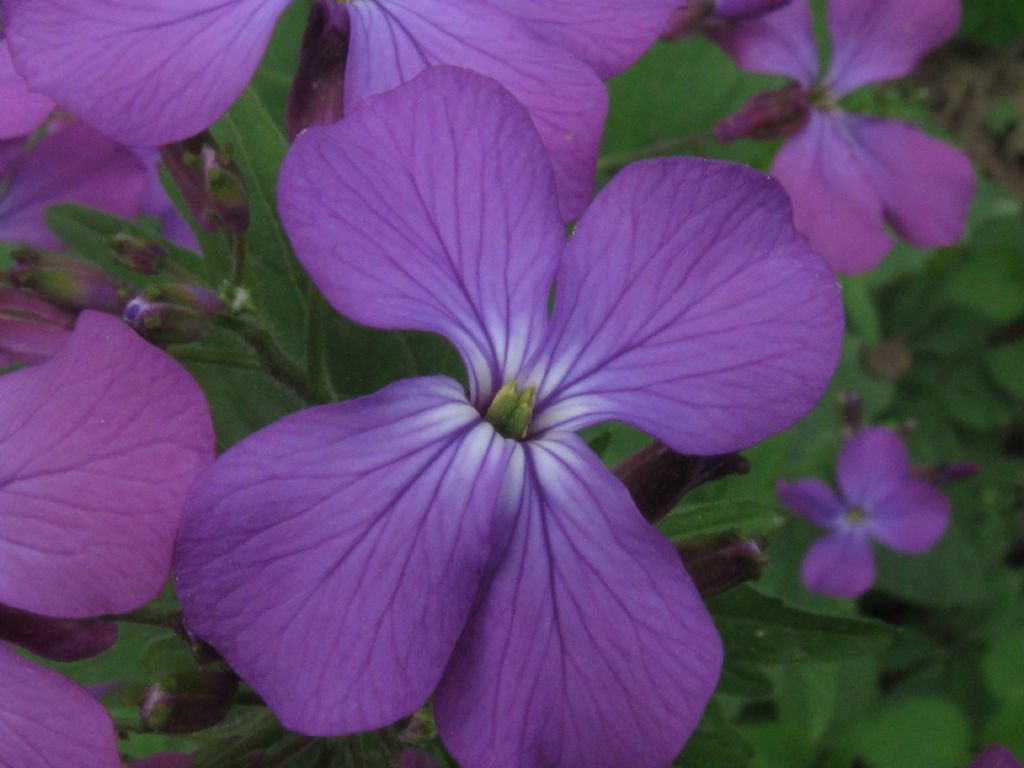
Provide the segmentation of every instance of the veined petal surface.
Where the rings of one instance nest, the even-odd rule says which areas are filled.
[[[300,260],[336,309],[362,323],[379,327],[426,330],[446,335],[459,348],[467,365],[475,396],[485,399],[503,385],[503,372],[513,377],[540,340],[546,322],[548,294],[564,241],[549,161],[527,114],[508,92],[492,81],[465,70],[438,67],[427,71],[410,84],[367,102],[340,124],[309,129],[300,136],[284,164],[279,197],[283,220]]]
[[[0,105],[4,105],[0,112],[0,141],[24,137],[33,132],[53,109],[54,103],[44,96],[30,92],[24,80],[14,69],[6,41],[0,39]]]
[[[0,377],[0,581],[0,603],[46,616],[78,618],[133,610],[154,597],[167,580],[174,539],[186,493],[198,471],[213,459],[214,441],[208,408],[197,383],[169,355],[143,341],[119,319],[86,311],[64,348],[49,362]]]
[[[433,65],[448,65],[469,69],[499,82],[527,109],[547,149],[557,180],[561,210],[566,221],[580,216],[591,198],[595,179],[595,166],[608,104],[606,87],[591,67],[563,48],[544,41],[516,16],[487,0],[360,0],[349,6],[352,34],[346,73],[345,111],[349,112],[365,98],[391,90]]]
[[[641,517],[625,489],[574,434],[565,433],[517,448],[500,497],[500,560],[440,685],[435,704],[439,731],[450,752],[462,765],[510,768],[663,768],[672,761],[697,723],[717,681],[723,655],[718,634],[675,549]]]
[[[156,145],[184,139],[203,130],[218,119],[245,88],[260,61],[279,14],[288,6],[288,0],[3,0],[6,34],[16,66],[33,90],[46,95],[105,134],[129,145]]]
[[[473,604],[490,555],[495,502],[510,448],[467,402],[460,386],[450,379],[435,377],[400,381],[371,396],[307,410],[282,419],[233,447],[198,481],[179,534],[176,559],[178,591],[190,627],[217,648],[290,729],[313,735],[335,735],[382,727],[422,706],[439,680]]]
[[[635,163],[618,174],[596,199],[569,242],[556,279],[557,296],[548,339],[530,374],[541,381],[533,430],[575,429],[604,420],[624,420],[655,436],[680,453],[708,455],[745,448],[792,424],[809,411],[825,389],[838,359],[843,327],[839,285],[828,268],[793,228],[788,199],[777,182],[738,164],[676,157]]]

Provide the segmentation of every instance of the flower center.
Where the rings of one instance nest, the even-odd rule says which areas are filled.
[[[530,386],[520,390],[518,383],[513,381],[505,384],[496,394],[484,417],[502,437],[519,440],[526,436],[532,419],[537,393],[535,387]]]
[[[867,513],[863,508],[856,506],[849,509],[846,513],[846,519],[849,524],[854,525],[858,525],[864,523],[867,519]]]

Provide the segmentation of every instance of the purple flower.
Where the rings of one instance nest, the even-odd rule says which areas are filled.
[[[808,589],[833,597],[854,598],[868,590],[874,582],[875,570],[871,543],[872,539],[895,551],[911,554],[923,553],[936,544],[946,531],[950,515],[950,502],[929,483],[915,476],[904,442],[896,432],[882,428],[865,428],[850,439],[839,454],[837,468],[838,494],[818,479],[804,479],[791,483],[780,481],[777,486],[778,495],[785,505],[814,524],[832,531],[813,545],[803,562],[802,579]]]
[[[838,356],[843,319],[835,279],[791,227],[787,199],[774,181],[740,166],[693,159],[663,159],[626,168],[596,200],[566,244],[550,165],[526,111],[498,84],[469,72],[438,66],[400,89],[368,101],[342,122],[305,131],[285,161],[279,194],[283,220],[302,262],[336,309],[367,325],[438,332],[454,342],[467,366],[470,391],[440,375],[399,381],[370,396],[295,413],[238,444],[201,478],[185,514],[176,557],[179,593],[190,625],[217,648],[290,728],[312,734],[338,734],[381,727],[415,711],[435,692],[437,724],[450,752],[466,766],[660,766],[669,763],[695,726],[717,680],[722,655],[717,633],[673,547],[641,517],[624,487],[573,432],[589,424],[619,418],[646,429],[680,452],[713,454],[747,446],[796,421],[821,395]],[[553,314],[546,311],[553,281],[559,286]]]
[[[500,81],[528,108],[556,167],[563,215],[573,219],[585,208],[593,187],[594,168],[608,99],[600,80],[624,69],[656,39],[678,0],[430,0],[356,0],[341,7],[350,25],[344,99],[347,111],[368,96],[388,91],[431,65],[443,63],[472,69]],[[128,144],[161,145],[196,134],[216,120],[244,89],[260,60],[278,17],[289,0],[137,0],[128,6],[118,0],[5,0],[3,11],[15,64],[34,89],[51,97],[99,130]]]
[[[100,650],[114,640],[104,622],[67,622],[133,610],[155,596],[167,578],[175,533],[188,486],[201,468],[213,459],[213,432],[207,407],[198,386],[172,358],[141,340],[119,320],[88,311],[81,316],[69,340],[51,361],[0,377],[0,556],[5,566],[0,584],[0,621],[16,623],[0,629],[0,636],[53,658],[78,658]],[[0,739],[0,764],[21,766],[52,765],[111,767],[119,765],[114,729],[102,706],[76,684],[15,654],[4,642],[0,645],[0,731],[19,737]]]
[[[780,127],[778,135],[786,135],[785,127],[799,128],[776,155],[772,171],[792,197],[796,225],[837,272],[858,273],[876,266],[894,244],[885,223],[914,245],[929,247],[950,245],[961,237],[975,184],[973,168],[967,156],[906,122],[859,116],[840,109],[838,99],[865,84],[904,76],[913,69],[920,57],[951,36],[960,24],[960,0],[829,0],[828,23],[832,38],[831,65],[819,83],[819,59],[808,0],[795,0],[786,9],[716,32],[715,37],[743,68],[789,76],[799,83],[810,106],[790,112],[792,123]],[[753,103],[731,122],[728,138],[736,138],[736,122],[744,120],[763,128],[763,110]]]
[[[1022,768],[1021,762],[1004,746],[997,744],[993,744],[983,751],[968,768]]]

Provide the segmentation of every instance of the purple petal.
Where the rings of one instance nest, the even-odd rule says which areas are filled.
[[[157,150],[150,148],[135,149],[136,154],[145,167],[146,178],[139,206],[139,214],[154,218],[160,222],[161,231],[166,238],[185,248],[199,252],[200,248],[195,235],[187,223],[178,212],[164,188],[160,177],[159,168],[160,158]]]
[[[30,93],[26,83],[14,69],[6,41],[0,40],[0,104],[4,105],[0,113],[0,141],[24,137],[34,132],[52,110],[54,103],[42,95]]]
[[[849,506],[863,506],[866,511],[873,512],[876,505],[912,477],[910,460],[905,443],[897,432],[876,426],[861,430],[848,441],[838,456],[836,473],[839,487]]]
[[[930,484],[922,480],[908,478],[872,508],[868,521],[868,530],[877,540],[894,550],[911,554],[923,553],[931,548],[942,538],[949,524],[951,509],[949,500]]]
[[[856,145],[859,161],[872,180],[884,206],[886,217],[898,233],[914,245],[930,248],[955,244],[963,233],[975,186],[974,168],[969,158],[953,147],[928,135],[912,124],[899,121],[845,115],[842,123]]]
[[[626,69],[654,43],[679,4],[679,0],[635,0],[625,3],[620,0],[487,0],[490,4],[504,9],[526,22],[532,31],[547,40],[568,50],[591,65],[603,79],[607,79]]]
[[[68,662],[89,658],[105,651],[116,642],[118,635],[117,625],[109,621],[89,619],[84,620],[56,619],[41,616],[0,605],[0,639],[19,645],[35,654],[52,660]]]
[[[807,236],[812,247],[823,256],[833,269],[842,273],[859,273],[876,266],[891,248],[895,240],[885,231],[883,207],[879,194],[861,162],[845,126],[845,119],[839,111],[828,113],[813,110],[808,125],[781,148],[774,161],[771,172],[782,184],[792,199],[794,221],[798,230]]]
[[[592,69],[569,52],[538,37],[522,21],[500,7],[475,0],[390,0],[386,3],[357,3],[349,7],[352,31],[345,86],[347,111],[369,96],[385,92],[409,80],[430,65],[447,64],[476,71],[501,83],[528,110],[554,165],[562,213],[566,220],[578,217],[589,202],[594,186],[595,167],[608,100],[606,89]]]
[[[693,731],[717,682],[723,655],[718,635],[674,548],[641,517],[624,489],[575,434],[564,434],[519,448],[507,475],[499,508],[507,541],[496,571],[454,655],[436,696],[436,713],[440,734],[453,757],[466,766],[543,766],[547,768],[661,768],[670,762]]]
[[[869,537],[863,529],[852,529],[833,532],[816,541],[811,547],[802,563],[801,576],[804,585],[810,590],[827,596],[839,598],[856,598],[868,590],[874,582],[875,576],[874,558]]]
[[[600,194],[571,238],[557,276],[557,298],[549,337],[535,375],[541,376],[535,432],[557,427],[574,429],[603,420],[623,420],[653,434],[679,453],[707,455],[730,452],[748,446],[794,423],[818,401],[836,365],[844,327],[838,283],[827,267],[792,227],[789,201],[778,183],[746,167],[713,161],[677,158],[637,163],[622,171]]]
[[[44,219],[45,209],[58,203],[76,203],[93,207],[124,218],[133,218],[137,212],[145,181],[145,170],[132,151],[115,143],[84,124],[75,124],[64,128],[49,136],[14,162],[11,168],[7,192],[0,199],[0,241],[17,242],[43,247],[60,247],[61,243],[49,230]]]
[[[419,329],[445,334],[459,347],[470,371],[474,393],[485,399],[503,384],[502,370],[513,376],[538,343],[546,322],[548,293],[564,241],[550,166],[526,112],[498,84],[472,73],[445,67],[431,69],[408,85],[368,102],[340,124],[309,129],[298,138],[283,167],[280,194],[281,215],[301,261],[336,309],[362,323],[387,328]]]
[[[20,364],[34,365],[50,359],[63,347],[70,335],[74,320],[74,315],[56,307],[34,294],[0,285],[0,367],[8,367]]]
[[[0,742],[0,765],[24,768],[59,766],[63,768],[119,768],[120,763],[113,725],[103,706],[79,686],[56,672],[41,667],[18,655],[0,642]]]
[[[134,0],[128,4],[119,0],[3,0],[7,39],[16,65],[33,90],[45,94],[105,134],[129,145],[156,145],[184,139],[208,127],[231,105],[247,84],[260,61],[278,16],[288,4],[287,0]]]
[[[713,31],[710,36],[731,56],[742,69],[788,76],[809,87],[816,81],[819,71],[819,57],[813,29],[813,20],[809,0],[795,0],[783,8],[758,18]]]
[[[846,505],[828,485],[816,479],[805,478],[791,483],[779,481],[776,486],[776,491],[781,501],[792,511],[820,527],[827,528],[834,527],[846,512]]]
[[[334,735],[382,727],[422,706],[436,685],[467,619],[489,556],[494,504],[510,448],[468,403],[457,382],[438,377],[400,381],[372,396],[304,411],[279,421],[234,447],[201,479],[184,518],[177,549],[178,592],[190,626],[224,655],[232,667],[263,697],[288,728],[314,735]]]
[[[1022,768],[1021,762],[1004,746],[997,744],[993,744],[983,751],[968,768]]]
[[[131,610],[153,598],[168,576],[173,541],[186,491],[200,468],[213,459],[213,434],[208,409],[198,385],[170,356],[143,341],[118,319],[92,312],[83,313],[67,345],[50,362],[0,378],[0,554],[4,565],[0,583],[0,603],[47,616],[79,618]]]
[[[715,0],[715,17],[732,21],[739,21],[759,17],[776,10],[790,3],[792,0]]]
[[[830,87],[837,96],[841,96],[864,84],[901,77],[911,72],[921,57],[952,36],[960,25],[961,0],[830,0],[828,7],[828,24],[832,39],[831,64],[828,79]]]

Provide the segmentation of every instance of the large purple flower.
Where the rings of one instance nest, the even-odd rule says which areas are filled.
[[[838,494],[821,481],[807,478],[791,483],[780,481],[776,490],[784,504],[814,524],[832,531],[812,546],[802,565],[802,579],[809,589],[829,596],[851,598],[861,595],[874,583],[875,573],[872,540],[899,552],[918,554],[927,551],[941,539],[949,523],[950,507],[949,500],[927,482],[915,476],[905,444],[897,433],[883,428],[866,428],[850,439],[839,455],[837,465]]]
[[[114,640],[109,624],[67,621],[130,611],[150,600],[165,583],[170,565],[173,541],[188,487],[201,468],[213,460],[213,433],[207,406],[197,384],[171,357],[140,339],[118,319],[87,311],[60,352],[49,362],[0,377],[0,558],[4,565],[0,582],[0,638],[15,641],[47,657],[69,660],[100,650]],[[5,643],[0,643],[0,764],[15,766],[92,766],[106,768],[120,765],[112,726],[101,705],[70,681],[15,654]]]
[[[593,188],[593,171],[608,99],[600,80],[624,69],[657,38],[677,0],[417,0],[354,0],[336,9],[348,19],[350,39],[344,97],[347,110],[369,96],[392,89],[430,65],[444,63],[476,70],[501,82],[527,107],[555,164],[563,213],[572,219],[584,210]],[[8,36],[17,67],[35,90],[46,94],[106,134],[129,144],[160,144],[189,137],[208,126],[228,108],[252,77],[278,17],[290,0],[99,0],[4,0]]]
[[[368,325],[439,332],[455,343],[467,366],[470,392],[446,377],[397,381],[375,395],[292,414],[236,446],[202,477],[186,511],[176,557],[179,593],[192,627],[217,647],[290,728],[313,734],[338,734],[383,726],[421,707],[435,690],[439,732],[456,758],[468,766],[663,766],[671,760],[697,722],[718,676],[722,652],[717,634],[672,545],[643,520],[625,489],[573,431],[610,418],[638,424],[681,452],[717,453],[747,446],[792,423],[817,400],[835,364],[843,328],[836,280],[791,227],[788,202],[776,183],[743,167],[694,159],[658,160],[624,170],[594,202],[566,244],[550,165],[526,111],[498,84],[462,69],[432,68],[408,85],[368,102],[340,124],[312,129],[300,136],[284,165],[280,193],[283,221],[307,270],[337,309]],[[551,318],[548,303],[553,280],[559,289]]]
[[[797,227],[838,272],[857,273],[874,267],[894,244],[885,223],[911,243],[924,247],[951,245],[961,236],[975,183],[972,164],[964,154],[906,122],[853,115],[836,106],[839,99],[864,84],[906,76],[921,57],[952,35],[960,24],[960,0],[829,0],[828,23],[832,41],[830,70],[819,83],[819,61],[808,0],[796,0],[782,10],[716,33],[716,38],[743,68],[794,77],[800,87],[779,94],[791,107],[784,114],[796,119],[785,133],[794,133],[777,155],[771,170],[791,195]],[[755,113],[741,118],[755,136],[761,122]],[[764,97],[752,103],[748,112],[764,113]]]

